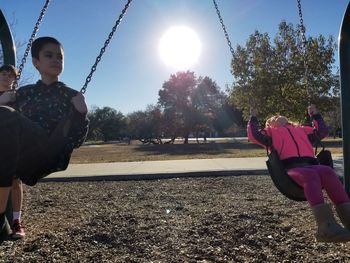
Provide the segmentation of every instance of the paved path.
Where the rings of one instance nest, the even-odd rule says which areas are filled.
[[[64,171],[51,174],[41,181],[86,181],[109,180],[140,180],[184,177],[207,176],[223,176],[246,175],[261,175],[268,174],[265,163],[267,157],[258,157],[254,158],[232,158],[210,159],[196,159],[180,160],[158,161],[132,162],[101,163],[83,164],[72,164]],[[342,156],[334,156],[334,161],[337,172],[341,175],[343,174]]]

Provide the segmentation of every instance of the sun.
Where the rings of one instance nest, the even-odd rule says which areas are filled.
[[[201,51],[201,42],[197,35],[195,31],[190,28],[186,26],[175,26],[168,29],[161,38],[159,42],[159,50],[160,56],[164,63],[168,66],[177,70],[187,70],[191,67],[198,61]]]

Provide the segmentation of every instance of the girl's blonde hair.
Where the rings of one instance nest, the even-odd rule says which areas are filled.
[[[294,126],[300,126],[300,124],[296,122],[292,122],[288,120],[285,116],[277,115],[275,115],[266,120],[265,126],[266,128],[270,127],[270,128],[274,127],[278,127],[287,125],[288,124]]]
[[[265,127],[268,128],[268,127],[272,127],[274,122],[275,122],[277,116],[273,116],[269,118],[268,118],[265,123]]]

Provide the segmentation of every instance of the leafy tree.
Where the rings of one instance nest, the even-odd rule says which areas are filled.
[[[267,34],[262,34],[257,31],[247,40],[247,47],[245,48],[238,46],[234,53],[232,64],[232,72],[235,78],[235,82],[231,93],[232,103],[242,110],[245,115],[247,115],[249,111],[249,108],[247,112],[247,105],[255,105],[255,107],[263,104],[263,102],[268,102],[268,100],[271,96],[271,86],[273,82],[271,75],[271,67],[270,69],[273,51],[270,45],[270,40]]]
[[[106,107],[100,108],[96,107],[89,111],[88,116],[90,120],[90,124],[89,131],[87,139],[90,140],[100,140],[104,141],[117,140],[125,136],[126,120],[123,114],[110,107]]]
[[[193,91],[197,84],[197,80],[195,76],[194,72],[186,71],[188,72],[179,72],[171,75],[169,80],[164,83],[161,90],[159,91],[159,95],[158,104],[162,107],[164,115],[165,127],[167,127],[169,132],[179,132],[185,139],[185,143],[187,143],[189,135],[192,129],[194,116],[196,115],[196,111],[192,106],[191,95]],[[168,129],[173,129],[172,131]]]
[[[233,107],[228,105],[228,99],[226,94],[220,90],[219,86],[209,76],[196,78],[193,72],[188,71],[186,72],[179,72],[171,76],[170,79],[163,84],[163,88],[159,92],[159,98],[158,102],[163,111],[163,124],[162,129],[166,135],[172,137],[173,139],[177,136],[181,136],[185,138],[184,144],[188,142],[188,136],[191,134],[198,136],[220,131],[221,133],[233,125],[232,112],[228,109]],[[239,115],[239,110],[234,113]]]
[[[220,89],[218,85],[209,77],[200,77],[198,84],[191,94],[192,105],[194,109],[195,114],[193,124],[194,122],[194,128],[196,132],[205,133],[210,133],[215,131],[214,126],[214,121],[219,117],[218,115],[225,101],[226,96]]]
[[[237,135],[242,136],[242,131],[244,131],[243,134],[245,134],[245,128],[246,124],[243,119],[242,112],[238,110],[232,105],[230,104],[229,99],[225,95],[225,100],[223,104],[217,111],[215,114],[215,117],[212,124],[214,129],[218,134],[220,136],[235,136]]]
[[[321,35],[316,38],[309,37],[307,41],[306,50],[308,66],[308,74],[305,75],[304,59],[303,52],[298,30],[294,28],[292,24],[288,24],[283,20],[279,26],[279,30],[272,43],[267,33],[263,34],[257,31],[249,37],[245,47],[238,45],[234,52],[234,56],[232,62],[232,73],[234,77],[234,82],[230,92],[230,100],[240,111],[241,109],[246,120],[249,115],[249,108],[253,107],[257,108],[262,118],[265,118],[272,114],[278,113],[289,116],[295,120],[303,120],[305,116],[305,110],[309,102],[315,103],[322,111],[331,110],[333,91],[339,89],[337,84],[336,77],[333,73],[334,53],[336,46],[332,37],[326,39]]]
[[[161,111],[158,107],[153,105],[149,105],[145,111],[136,111],[128,115],[127,118],[128,133],[132,138],[136,138],[145,143],[162,143],[161,139],[162,131],[161,127],[162,123],[162,115]]]

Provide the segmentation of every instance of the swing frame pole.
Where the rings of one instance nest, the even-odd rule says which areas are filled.
[[[349,119],[350,109],[350,49],[350,3],[349,3],[345,12],[341,26],[339,38],[339,50],[340,72],[341,103],[342,134],[343,144],[343,156],[344,178],[344,182],[346,191],[349,197],[350,195],[350,137],[349,139],[350,131],[350,123]]]
[[[10,64],[14,66],[16,65],[16,54],[15,47],[11,32],[4,15],[3,14],[1,10],[0,11],[0,40],[3,52],[3,60],[4,64]]]

